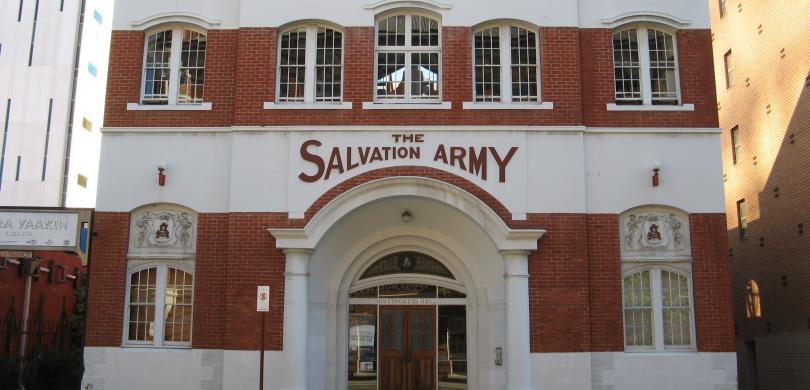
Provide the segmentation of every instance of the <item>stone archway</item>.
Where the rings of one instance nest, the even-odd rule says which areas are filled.
[[[372,181],[341,194],[326,205],[302,229],[271,229],[279,248],[287,255],[284,322],[284,351],[287,355],[295,389],[307,389],[308,370],[323,370],[323,378],[330,383],[346,384],[340,373],[346,342],[346,299],[351,280],[364,265],[388,251],[406,248],[426,252],[448,264],[466,278],[472,308],[486,320],[495,319],[492,327],[500,327],[501,335],[487,327],[485,333],[479,329],[469,330],[478,337],[470,346],[470,354],[477,354],[479,349],[487,352],[487,360],[494,349],[503,345],[505,371],[489,369],[475,373],[487,383],[477,383],[478,376],[470,380],[470,388],[487,388],[494,383],[506,383],[509,389],[531,389],[528,298],[528,255],[537,248],[537,242],[545,231],[510,229],[496,213],[475,196],[453,185],[436,180],[416,177],[395,177]],[[403,205],[414,205],[425,222],[402,223],[398,218]],[[479,302],[487,302],[492,296],[499,302],[499,312],[478,312]],[[325,355],[308,356],[308,340],[328,347]]]

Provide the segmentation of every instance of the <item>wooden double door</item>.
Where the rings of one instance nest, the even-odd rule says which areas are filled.
[[[378,340],[380,340],[379,361],[379,390],[436,390],[436,306],[380,306],[380,320]]]

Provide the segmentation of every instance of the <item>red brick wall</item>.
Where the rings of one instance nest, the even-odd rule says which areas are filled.
[[[418,110],[398,111],[361,109],[362,102],[373,101],[374,79],[374,29],[370,27],[349,27],[344,30],[344,100],[353,102],[353,110],[263,110],[263,102],[275,101],[277,28],[242,28],[238,30],[210,30],[207,53],[205,99],[213,103],[213,111],[126,111],[126,104],[138,102],[141,88],[144,34],[138,31],[113,31],[104,124],[108,127],[139,126],[188,127],[193,126],[268,125],[551,125],[717,127],[717,120],[713,70],[711,63],[711,43],[709,30],[683,30],[678,32],[679,69],[683,102],[695,104],[695,112],[608,112],[604,106],[614,100],[611,30],[544,27],[539,30],[542,99],[554,103],[554,110],[462,110],[463,102],[472,100],[472,35],[469,27],[444,27],[442,33],[442,67],[441,72],[443,100],[452,102],[451,110]]]
[[[225,349],[245,350],[258,349],[260,345],[261,316],[256,311],[256,293],[258,285],[269,285],[271,289],[270,311],[266,319],[266,349],[271,350],[282,350],[285,254],[275,248],[275,240],[266,229],[281,226],[286,218],[286,213],[231,213],[229,217],[228,248],[229,253],[225,295]],[[224,299],[221,294],[217,299]]]
[[[588,241],[589,284],[590,288],[591,352],[624,351],[623,330],[622,289],[619,220],[618,214],[589,214],[587,223]]]
[[[547,230],[538,245],[538,250],[529,256],[529,284],[531,352],[589,352],[590,341],[588,267],[587,234],[587,216],[583,214],[530,214],[527,219],[533,227]]]
[[[128,249],[129,227],[129,213],[121,212],[96,212],[94,219],[94,236],[89,267],[88,304],[86,330],[86,346],[120,346],[122,342],[122,332],[126,282],[126,257]]]
[[[224,345],[225,335],[223,331],[225,322],[225,299],[223,299],[227,286],[226,278],[229,264],[229,215],[224,213],[218,214],[199,214],[197,229],[197,254],[195,258],[193,322],[193,331],[192,344],[193,348],[210,349],[222,349]]]
[[[519,227],[547,229],[538,249],[529,259],[529,290],[532,352],[623,351],[623,334],[618,216],[614,214],[531,214]],[[275,240],[266,230],[271,227],[290,227],[302,222],[288,220],[285,213],[228,213],[199,215],[196,267],[193,343],[194,348],[258,350],[261,317],[255,310],[256,285],[271,285],[271,309],[267,318],[266,347],[270,350],[280,350],[282,346],[285,255],[275,248]],[[705,352],[733,351],[729,264],[726,251],[724,214],[694,214],[689,217],[693,250],[693,279],[698,350]],[[126,259],[129,217],[127,213],[97,212],[95,224],[97,235],[94,242],[91,273],[87,336],[88,346],[117,346],[121,344],[125,291]],[[370,180],[392,173],[390,168],[364,178]],[[436,172],[422,172],[429,177]]]
[[[691,214],[690,225],[693,265],[692,269],[696,331],[698,350],[705,352],[735,352],[733,323],[730,260],[728,256],[728,243],[726,233],[726,214]]]
[[[104,123],[105,127],[151,127],[158,126],[181,127],[218,126],[231,126],[234,103],[237,44],[237,30],[209,30],[206,54],[204,100],[212,103],[212,111],[126,111],[127,103],[140,103],[144,42],[144,33],[140,31],[116,31],[112,32]]]
[[[580,29],[582,98],[583,124],[587,126],[600,127],[718,127],[718,122],[713,67],[710,59],[712,54],[710,30],[680,30],[676,37],[678,49],[679,74],[682,99],[683,103],[695,105],[695,112],[629,112],[607,111],[606,104],[615,102],[615,89],[613,72],[612,29]]]

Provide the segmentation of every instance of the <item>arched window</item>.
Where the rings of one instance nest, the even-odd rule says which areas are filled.
[[[441,49],[440,23],[438,19],[426,15],[406,13],[402,14],[386,15],[378,19],[376,25],[376,77],[375,100],[379,102],[396,102],[394,103],[440,101],[441,97],[440,69]]]
[[[673,33],[668,32],[657,26],[639,25],[623,26],[613,32],[613,42],[615,98],[617,104],[653,105],[676,105],[680,103],[676,41]]]
[[[203,102],[204,93],[205,65],[207,38],[206,33],[195,28],[177,26],[147,33],[145,42],[141,104],[169,105],[182,104],[199,104]]]
[[[178,205],[164,204],[142,206],[132,212],[130,220],[130,238],[127,261],[126,308],[124,316],[123,344],[156,347],[191,347],[194,282],[194,270],[196,247],[196,231],[197,215],[194,211]]]
[[[136,268],[128,273],[126,324],[126,343],[156,346],[178,345],[187,346],[191,343],[193,293],[193,273],[175,266],[168,262],[161,262]]]
[[[537,33],[529,29],[514,25],[507,24],[503,25],[488,25],[474,32],[474,90],[476,102],[539,102],[539,70],[538,61],[539,55]]]
[[[690,278],[684,273],[665,267],[647,267],[627,273],[623,278],[623,293],[625,340],[625,347],[634,350],[655,350],[694,349],[693,324]]]
[[[757,282],[752,279],[747,282],[746,290],[747,288],[746,305],[746,314],[747,318],[761,318],[761,304],[760,291]]]
[[[307,103],[338,102],[342,101],[343,59],[343,36],[341,32],[333,28],[317,25],[295,26],[282,32],[279,41],[279,61],[277,99],[278,103]]]

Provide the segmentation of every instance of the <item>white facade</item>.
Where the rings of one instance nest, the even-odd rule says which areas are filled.
[[[2,47],[0,54],[0,126],[4,133],[2,144],[3,161],[0,194],[0,204],[5,206],[94,207],[98,179],[98,163],[103,115],[110,33],[112,25],[113,1],[90,0],[58,1],[23,1],[5,0],[0,3],[0,43]],[[79,20],[84,6],[83,20]]]

